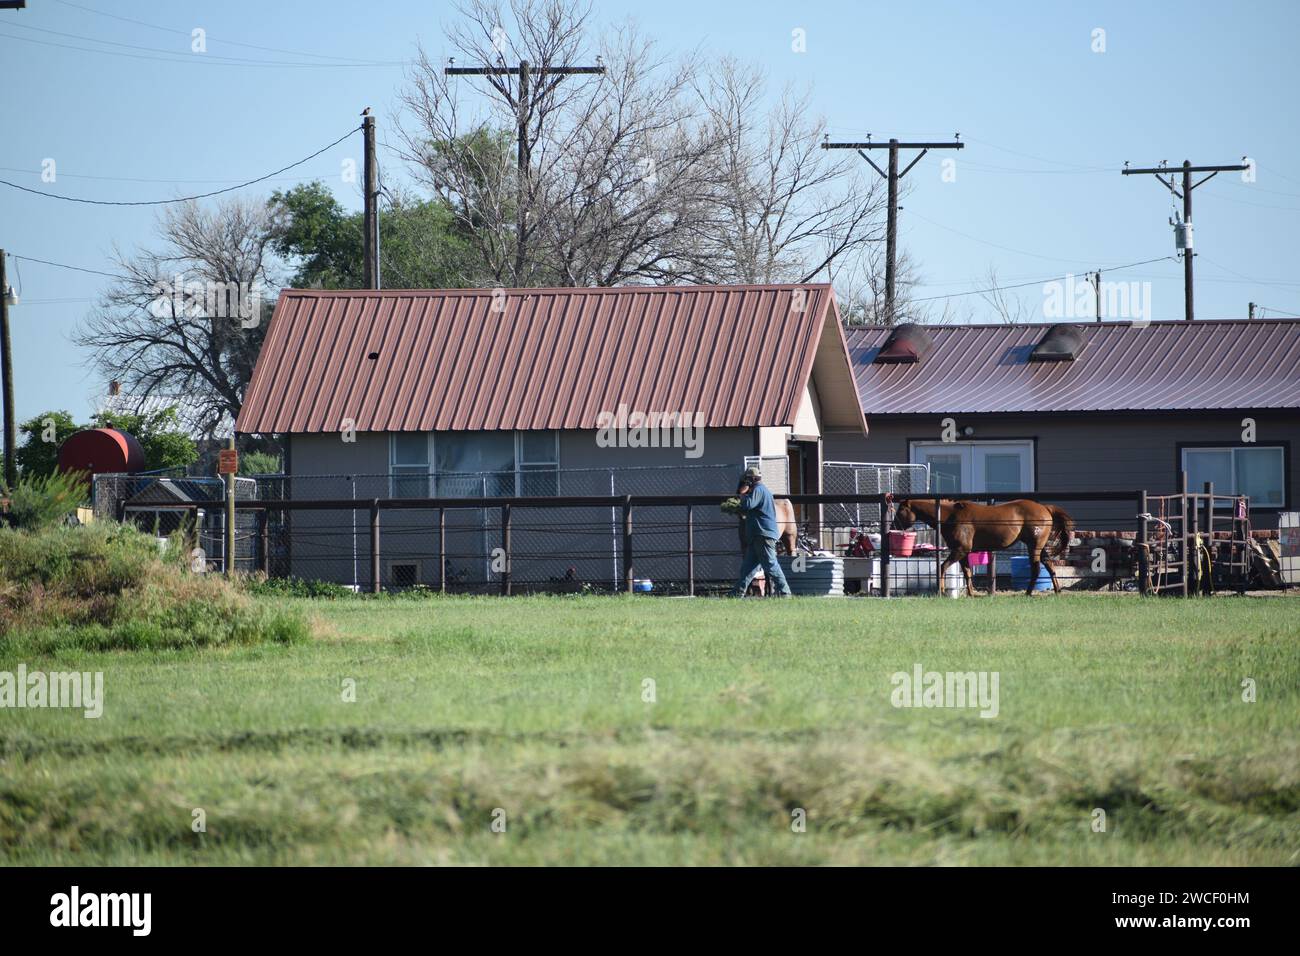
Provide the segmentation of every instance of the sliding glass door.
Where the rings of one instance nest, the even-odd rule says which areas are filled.
[[[911,462],[930,465],[930,492],[942,494],[1010,493],[1034,490],[1033,441],[961,441],[957,442],[913,442],[911,446]]]

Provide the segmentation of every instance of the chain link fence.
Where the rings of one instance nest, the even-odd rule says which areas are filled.
[[[864,495],[889,493],[899,497],[926,494],[929,489],[929,465],[922,464],[874,463],[830,461],[822,463],[822,492],[827,495]],[[877,504],[826,505],[823,513],[826,524],[832,528],[868,530],[877,534],[880,530],[880,508]],[[850,543],[841,533],[830,545],[837,550]]]
[[[781,456],[751,457],[739,465],[711,465],[561,469],[552,467],[498,472],[434,473],[423,470],[394,473],[311,475],[261,475],[237,478],[236,500],[357,500],[357,509],[306,511],[236,510],[236,569],[279,577],[326,580],[362,589],[369,586],[369,509],[372,499],[620,496],[733,494],[741,468],[758,463],[773,494],[789,492],[788,461]],[[443,535],[447,582],[466,590],[491,590],[500,579],[503,525],[499,507],[457,509],[404,509],[384,514],[382,579],[386,587],[442,586],[441,560],[434,557],[436,539]],[[619,589],[625,576],[620,509],[556,507],[517,512],[512,523],[511,565],[517,580],[565,589],[580,581],[583,588]],[[224,499],[225,487],[218,477],[188,477],[171,471],[127,475],[102,473],[94,479],[95,516],[126,521],[162,537],[192,526],[195,546],[202,549],[209,569],[223,570],[225,510],[197,508],[193,502]],[[638,576],[681,579],[685,556],[683,508],[642,507],[637,510]],[[700,576],[724,578],[735,559],[737,531],[735,518],[697,514],[695,558]]]
[[[348,585],[357,590],[427,588],[474,593],[624,591],[630,586],[658,594],[711,593],[729,588],[739,568],[741,547],[737,518],[721,513],[717,504],[735,492],[737,466],[717,465],[655,468],[553,469],[524,472],[258,476],[237,479],[236,540],[236,570]],[[882,545],[887,542],[892,561],[888,577],[892,594],[936,593],[942,548],[933,529],[919,523],[906,531],[889,528],[891,513],[882,523],[882,495],[928,500],[926,466],[834,462],[826,463],[822,495],[795,501],[798,556],[781,558],[796,593],[882,593]],[[95,489],[96,510],[160,535],[187,529],[210,570],[222,570],[225,512],[220,479],[153,476],[98,476]],[[1121,586],[1133,576],[1133,534],[1076,531],[1075,546],[1056,568],[1084,586]],[[1028,587],[1025,546],[1015,544],[972,561],[976,587]],[[783,457],[763,459],[764,479],[779,496],[789,487]],[[1052,496],[1057,501],[1128,499],[1128,492],[1071,493]],[[961,589],[960,571],[952,569],[943,590]]]

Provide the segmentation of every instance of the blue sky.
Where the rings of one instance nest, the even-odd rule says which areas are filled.
[[[980,289],[990,265],[1008,285],[1173,254],[1169,194],[1150,177],[1121,177],[1121,164],[1234,163],[1247,154],[1259,165],[1254,184],[1225,173],[1195,192],[1198,318],[1244,317],[1248,301],[1300,315],[1300,272],[1294,267],[1300,222],[1300,145],[1295,98],[1300,78],[1293,42],[1300,33],[1300,5],[1291,0],[1235,7],[1218,3],[787,3],[599,0],[595,15],[604,23],[631,18],[666,49],[734,55],[767,68],[774,92],[787,81],[809,84],[836,138],[947,138],[960,131],[966,150],[928,156],[911,172],[899,240],[920,268],[919,298]],[[451,5],[424,0],[165,3],[158,0],[30,0],[27,11],[0,11],[0,178],[69,195],[119,201],[169,198],[246,181],[299,159],[346,132],[366,105],[379,115],[381,140],[396,108],[403,66],[313,67],[225,64],[218,56],[285,63],[313,62],[300,54],[374,61],[406,61],[420,40],[432,55],[442,52]],[[102,387],[68,338],[108,279],[32,263],[10,261],[10,281],[21,286],[22,304],[12,310],[18,420],[57,406],[84,417]],[[113,245],[129,249],[153,240],[154,210],[64,203],[0,186],[0,247],[20,255],[109,271]],[[281,179],[248,190],[260,195],[302,179],[323,178],[350,207],[360,200],[355,187],[340,181],[343,158],[360,159],[360,139],[355,137]],[[1182,316],[1182,266],[1166,261],[1112,275],[1150,283],[1153,319]],[[206,29],[209,57],[190,54],[190,30]],[[989,316],[978,296],[953,301],[978,320]],[[1042,291],[1033,285],[1016,293],[1034,311],[1042,307]],[[47,157],[57,161],[58,182],[42,185],[39,170]],[[942,182],[940,159],[957,156],[956,182]],[[807,52],[792,52],[791,32],[806,30]],[[1106,52],[1092,52],[1094,28],[1105,29]],[[402,176],[392,157],[383,157],[389,181]]]

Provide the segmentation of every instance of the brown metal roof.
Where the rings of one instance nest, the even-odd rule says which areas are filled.
[[[832,290],[826,285],[505,289],[504,311],[493,311],[493,290],[286,291],[281,294],[235,427],[242,433],[297,433],[341,430],[350,418],[358,431],[596,428],[598,413],[626,404],[630,410],[702,412],[707,427],[792,425],[821,342],[837,343],[844,390],[848,392],[851,372]],[[822,336],[829,322],[837,330],[831,340]]]
[[[1300,321],[1294,320],[1159,322],[1138,328],[1130,323],[1082,324],[1085,345],[1074,361],[1029,362],[1029,354],[1048,329],[1047,325],[930,326],[935,346],[917,364],[876,364],[873,359],[890,334],[888,329],[854,329],[847,334],[859,398],[868,420],[874,415],[919,414],[1300,408]]]

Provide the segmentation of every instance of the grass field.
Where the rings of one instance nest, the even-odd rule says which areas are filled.
[[[1145,600],[1129,595],[1051,598],[742,601],[603,598],[277,600],[301,608],[317,625],[310,643],[18,656],[0,641],[0,669],[103,670],[106,703],[98,721],[69,710],[0,709],[0,862],[34,864],[431,863],[858,864],[1296,864],[1300,857],[1300,602],[1294,599]],[[985,670],[999,674],[999,714],[987,720],[971,709],[894,708],[892,673]],[[1255,681],[1257,701],[1242,701],[1245,678]],[[1106,811],[1106,832],[1093,832],[1096,809]],[[195,810],[205,814],[206,832],[193,832]]]

